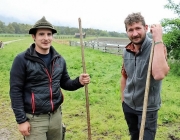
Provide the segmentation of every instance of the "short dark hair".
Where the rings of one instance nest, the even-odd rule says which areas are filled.
[[[144,27],[146,25],[144,17],[142,16],[140,12],[136,12],[138,13],[133,13],[128,15],[125,19],[124,22],[126,30],[127,30],[127,25],[133,25],[131,24],[136,23],[141,22]]]
[[[37,31],[37,29],[34,29],[32,33],[34,36],[36,35]]]

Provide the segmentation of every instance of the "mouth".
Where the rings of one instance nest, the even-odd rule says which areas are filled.
[[[134,42],[138,42],[140,40],[138,38],[134,38],[133,40]]]
[[[134,37],[133,39],[134,41],[138,41],[142,39],[139,37]]]
[[[49,43],[49,42],[45,42],[41,44],[48,45]]]
[[[141,37],[133,37],[133,39],[139,39]]]

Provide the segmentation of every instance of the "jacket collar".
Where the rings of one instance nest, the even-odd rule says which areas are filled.
[[[140,48],[139,53],[141,52],[148,47],[151,42],[151,40],[147,35],[146,33],[146,36]],[[131,42],[125,47],[128,52],[132,52],[135,53],[135,48],[132,42]]]
[[[26,54],[27,55],[39,57],[38,56],[36,53],[35,48],[35,43],[34,43],[27,49]],[[55,57],[59,56],[60,58],[60,55],[53,47],[52,45],[50,48],[50,53],[52,53],[52,56]]]

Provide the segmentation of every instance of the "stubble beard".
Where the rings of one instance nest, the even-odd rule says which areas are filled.
[[[135,44],[135,45],[142,45],[145,39],[145,36],[142,37],[138,37],[138,38],[140,38],[140,41],[137,42],[133,41],[133,39],[130,40],[132,41],[133,44]],[[134,38],[134,39],[136,39]],[[136,37],[137,38],[137,37]]]

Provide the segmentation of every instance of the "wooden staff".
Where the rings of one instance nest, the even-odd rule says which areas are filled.
[[[144,130],[146,118],[147,106],[148,102],[148,98],[150,83],[150,78],[151,80],[150,75],[151,77],[152,62],[154,50],[154,41],[152,41],[152,43],[150,55],[148,69],[146,83],[146,85],[144,97],[143,110],[141,124],[139,139],[139,140],[143,140],[144,134]]]
[[[86,106],[87,118],[88,132],[88,140],[91,140],[91,133],[90,120],[90,116],[89,105],[88,90],[88,86],[89,85],[85,84],[85,88],[86,102]],[[78,19],[79,25],[80,39],[81,48],[82,60],[83,69],[83,73],[86,73],[85,61],[84,56],[84,48],[83,41],[82,32],[81,19],[80,18]]]

